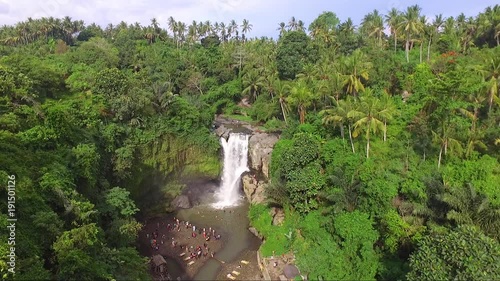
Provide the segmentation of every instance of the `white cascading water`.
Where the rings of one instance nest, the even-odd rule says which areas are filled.
[[[249,136],[244,134],[232,133],[229,136],[227,141],[223,138],[220,139],[224,154],[223,171],[222,179],[220,188],[216,196],[217,202],[213,205],[217,208],[223,208],[237,205],[240,198],[239,191],[241,176],[244,172],[249,171],[248,164],[248,142]]]

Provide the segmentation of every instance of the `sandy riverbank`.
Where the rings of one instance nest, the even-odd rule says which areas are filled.
[[[205,227],[206,233],[208,233],[210,226],[204,226],[200,225],[196,226],[196,237],[192,237],[192,227],[186,227],[185,221],[180,221],[180,227],[177,229],[167,229],[168,223],[172,227],[176,223],[173,216],[167,216],[160,218],[154,218],[149,220],[139,235],[139,247],[141,254],[150,258],[154,255],[158,254],[176,261],[177,265],[181,267],[177,272],[168,272],[174,281],[179,277],[183,280],[192,279],[204,264],[210,259],[213,253],[215,259],[217,259],[217,253],[222,247],[223,239],[216,240],[211,233],[208,242],[199,231]],[[157,232],[156,243],[158,249],[152,246],[151,241],[155,232]],[[198,254],[197,248],[201,248],[201,257],[189,258],[192,253]],[[220,234],[215,228],[215,235]],[[153,276],[159,279],[159,275],[155,274]],[[221,237],[226,234],[222,234]],[[192,262],[194,263],[187,265]]]

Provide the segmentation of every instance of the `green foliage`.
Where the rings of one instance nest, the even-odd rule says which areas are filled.
[[[271,175],[279,182],[284,182],[286,187],[286,191],[290,198],[290,202],[295,209],[302,213],[306,213],[318,207],[318,203],[316,198],[318,193],[325,185],[325,178],[321,171],[321,166],[318,161],[319,153],[319,141],[314,135],[305,133],[297,133],[291,141],[281,141],[276,144],[271,161]]]
[[[494,279],[492,262],[498,265],[496,248],[477,231],[456,238],[450,228],[476,226],[486,235],[498,241],[499,175],[499,68],[498,27],[498,8],[492,7],[472,19],[461,16],[424,22],[418,5],[403,11],[393,10],[386,16],[386,27],[378,10],[366,15],[357,29],[350,18],[341,23],[333,12],[323,12],[310,26],[308,35],[303,22],[294,18],[280,25],[280,40],[250,38],[251,25],[218,27],[201,21],[190,27],[171,19],[166,33],[154,19],[150,26],[124,23],[103,29],[97,25],[66,19],[40,18],[0,28],[0,177],[5,184],[10,173],[16,173],[18,224],[18,279],[147,280],[146,262],[133,248],[141,225],[132,217],[156,215],[171,211],[170,201],[184,189],[179,177],[218,177],[220,170],[220,143],[211,130],[216,113],[240,120],[244,120],[267,132],[282,132],[271,156],[270,178],[265,192],[270,203],[285,208],[285,223],[274,227],[268,207],[251,206],[251,222],[266,238],[261,250],[266,256],[293,251],[300,269],[312,279],[374,279],[389,280],[404,279],[408,255],[429,259],[407,276],[427,276],[431,279]],[[0,234],[0,274],[6,274],[6,236]],[[442,237],[454,236],[442,248],[429,230],[438,231]],[[420,241],[434,249],[414,251]],[[0,225],[6,227],[6,216],[0,216]],[[382,36],[387,27],[391,34]],[[7,194],[3,184],[0,193]]]
[[[78,47],[75,51],[68,54],[70,62],[75,63],[82,63],[92,67],[96,69],[101,69],[108,68],[117,67],[119,62],[118,51],[115,47],[102,38],[90,38],[90,40],[83,43]]]
[[[450,230],[443,234],[435,233],[425,237],[421,242],[418,249],[410,258],[410,264],[411,270],[407,276],[407,280],[449,280],[453,279],[468,280],[494,280],[500,278],[500,246],[497,241],[487,237],[474,227],[466,226],[462,226],[454,230]]]
[[[350,262],[350,268],[352,269],[347,271],[351,279],[364,280],[374,279],[378,266],[378,258],[373,248],[373,247],[379,236],[378,232],[373,227],[373,222],[366,213],[355,211],[356,212],[342,214],[335,218],[334,222],[335,234],[339,237],[341,242],[339,245],[344,255]]]
[[[40,99],[47,98],[58,98],[65,92],[64,71],[53,62],[47,59],[41,59],[31,55],[13,55],[11,56],[7,56],[0,59],[0,63],[5,65],[15,72],[27,77],[32,82],[31,86],[34,92]]]
[[[297,222],[297,219],[293,213],[287,210],[285,213],[285,220],[280,226],[273,226],[272,223],[273,219],[269,210],[266,205],[260,204],[254,204],[250,206],[248,215],[252,226],[258,230],[260,234],[264,236],[265,240],[260,249],[261,253],[265,256],[280,255],[288,252],[294,240],[294,228]]]
[[[340,21],[334,12],[324,12],[321,14],[309,25],[308,30],[311,32],[315,31],[316,29],[320,29],[325,32],[334,31],[340,22]]]
[[[498,193],[498,182],[500,182],[500,170],[498,160],[486,155],[476,160],[464,160],[447,166],[443,171],[443,179],[445,183],[451,186],[463,186],[470,183],[481,192],[486,195],[493,206],[500,207],[500,196]]]
[[[310,61],[311,51],[310,40],[304,32],[297,31],[293,31],[286,34],[279,40],[276,55],[276,62],[279,75],[281,79],[289,79],[287,80],[295,79],[296,75],[302,71],[303,65]]]
[[[136,207],[134,202],[129,198],[130,192],[126,190],[119,187],[114,187],[107,192],[106,197],[106,203],[113,208],[112,212],[116,214],[120,214],[126,218],[133,216],[140,209],[136,208]]]

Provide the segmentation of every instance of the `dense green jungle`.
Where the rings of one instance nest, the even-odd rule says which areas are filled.
[[[272,154],[267,204],[251,205],[248,215],[253,226],[266,238],[260,249],[264,256],[294,252],[302,274],[313,280],[500,280],[500,6],[489,7],[476,16],[426,18],[417,4],[402,10],[393,9],[385,15],[376,10],[366,15],[358,27],[350,18],[341,20],[332,12],[324,12],[308,25],[296,18],[276,24],[276,38],[252,38],[250,21],[210,22],[199,19],[187,24],[170,17],[166,23],[152,19],[148,26],[123,22],[102,27],[66,17],[31,19],[0,28],[0,156],[1,199],[0,271],[2,279],[35,280],[150,280],[146,258],[139,255],[135,242],[145,218],[172,211],[169,202],[183,190],[182,178],[218,179],[221,168],[219,139],[212,131],[216,114],[254,124],[263,131],[281,134]],[[8,181],[15,177],[16,251],[15,277],[9,270],[8,215]],[[281,206],[287,217],[281,226],[271,225],[270,207]]]

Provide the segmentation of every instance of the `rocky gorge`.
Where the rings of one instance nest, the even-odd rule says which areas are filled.
[[[246,122],[234,120],[220,116],[215,119],[215,134],[220,137],[227,138],[231,132],[238,133],[245,133],[251,135],[249,139],[249,165],[250,171],[244,174],[241,180],[244,193],[247,199],[250,204],[266,203],[266,188],[270,183],[269,167],[270,167],[271,156],[274,146],[279,139],[279,134],[263,132],[258,128]],[[273,207],[270,212],[273,219],[273,225],[278,225],[282,223],[285,217],[283,209],[275,207]],[[264,238],[251,226],[250,231],[262,240]]]

